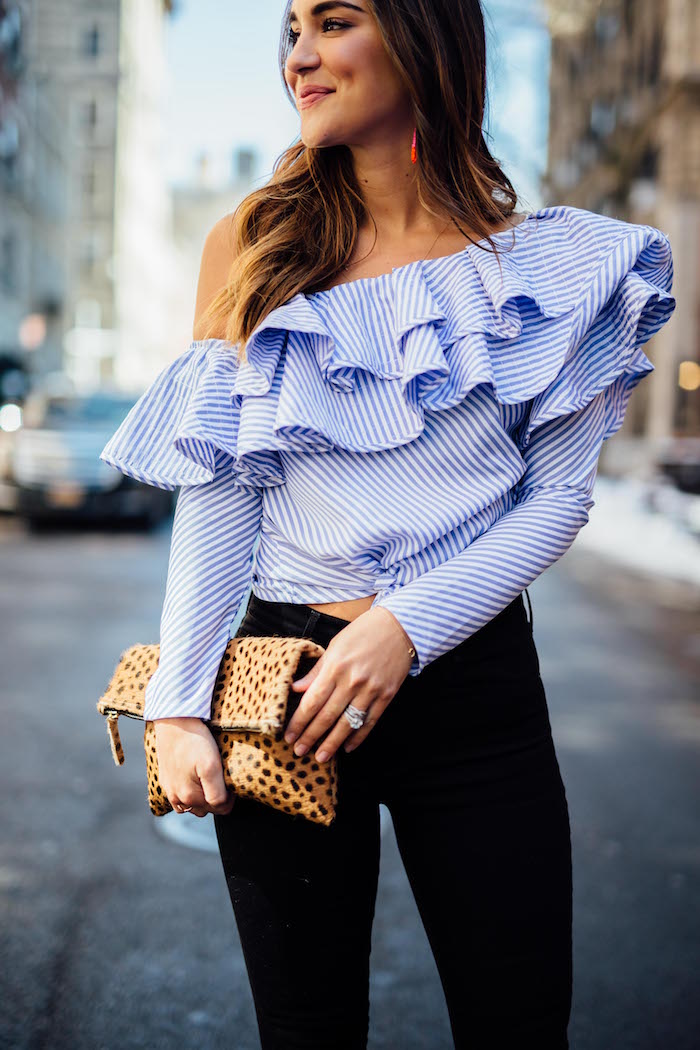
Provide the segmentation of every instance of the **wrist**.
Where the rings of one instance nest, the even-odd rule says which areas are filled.
[[[408,653],[413,659],[416,655],[416,650],[411,639],[396,616],[387,608],[383,606],[374,606],[372,610],[379,610],[388,616],[396,627],[400,632]]]

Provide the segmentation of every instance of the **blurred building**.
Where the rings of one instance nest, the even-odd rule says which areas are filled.
[[[17,381],[17,369],[39,375],[61,366],[66,296],[70,281],[66,255],[70,146],[64,132],[67,115],[65,98],[53,90],[49,78],[28,75],[28,35],[33,6],[31,2],[12,3],[0,0],[0,359],[0,401],[20,396],[25,391]],[[5,390],[5,377],[11,385]]]
[[[167,180],[164,105],[168,79],[165,51],[167,19],[173,7],[162,0],[121,0],[121,26],[119,50],[120,76],[117,100],[113,272],[117,342],[115,347],[114,378],[121,387],[140,388],[172,357],[173,330],[172,323],[173,309],[182,297],[173,242],[172,194]]]
[[[168,327],[173,299],[171,202],[164,167],[162,107],[166,76],[164,53],[165,24],[172,7],[170,0],[25,0],[4,4],[5,17],[20,18],[15,105],[0,109],[0,142],[11,140],[3,110],[18,111],[12,198],[2,200],[0,269],[16,271],[13,309],[3,312],[5,342],[22,344],[19,325],[23,317],[47,316],[52,307],[55,330],[45,345],[32,351],[36,373],[62,367],[81,388],[112,380],[123,386],[138,387],[166,356],[171,342]]]
[[[623,429],[604,451],[608,468],[644,465],[666,437],[700,434],[700,5],[696,0],[546,0],[551,34],[549,161],[545,182],[548,201],[566,203],[631,221],[655,225],[669,235],[675,253],[674,293],[679,301],[673,318],[648,345],[648,353],[657,368],[652,381],[640,384],[633,394]]]
[[[75,0],[32,0],[33,15],[29,25],[29,78],[50,84],[52,92],[64,102],[67,117],[61,129],[70,149],[66,255],[69,277],[64,308],[65,331],[75,335],[69,342],[64,367],[80,386],[95,382],[108,370],[115,324],[114,286],[110,270],[114,249],[114,199],[116,156],[116,107],[119,79],[119,0],[88,4]],[[89,336],[81,342],[77,329],[85,329]]]
[[[178,305],[174,307],[173,322],[178,328],[180,350],[192,337],[197,284],[203,246],[206,235],[217,221],[233,212],[240,201],[250,192],[257,177],[260,160],[257,150],[247,147],[239,147],[233,152],[229,177],[221,186],[212,175],[208,155],[200,154],[196,177],[191,183],[173,187],[174,240],[178,255],[179,286],[184,290]]]

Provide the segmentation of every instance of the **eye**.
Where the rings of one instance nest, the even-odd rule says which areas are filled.
[[[334,24],[336,28],[348,28],[348,24],[334,18],[327,18],[322,21],[321,25],[324,30],[328,24]],[[290,28],[288,31],[288,39],[290,43],[295,44],[298,37],[299,33]]]

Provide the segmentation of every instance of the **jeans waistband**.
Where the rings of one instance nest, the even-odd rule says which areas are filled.
[[[306,604],[262,599],[251,592],[245,615],[251,616],[262,625],[274,626],[275,623],[283,620],[287,628],[298,630],[299,637],[308,634],[318,627],[327,629],[334,633],[344,628],[351,621],[314,609]]]
[[[243,619],[249,622],[261,634],[271,634],[282,633],[299,637],[316,637],[323,640],[324,645],[351,621],[317,610],[306,604],[262,599],[251,592]],[[480,630],[487,633],[497,629],[500,624],[512,618],[522,617],[532,630],[532,612],[529,594],[524,590]],[[526,594],[530,613],[529,620],[526,616],[523,593]]]

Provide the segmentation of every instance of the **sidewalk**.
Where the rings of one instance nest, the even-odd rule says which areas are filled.
[[[580,549],[588,549],[644,574],[671,579],[700,588],[700,496],[683,493],[671,484],[630,479],[614,479],[599,475],[592,494],[596,505],[591,509],[589,521],[580,531],[573,545]]]

